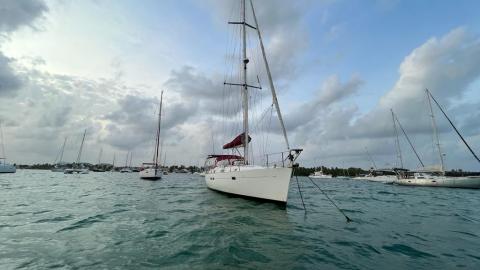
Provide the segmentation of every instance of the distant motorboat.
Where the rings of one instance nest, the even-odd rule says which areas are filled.
[[[320,178],[325,179],[332,178],[332,175],[328,174],[324,174],[322,170],[318,171],[316,171],[312,174],[309,175],[310,178],[315,178],[319,179]]]
[[[360,180],[366,180],[374,182],[379,182],[386,183],[390,184],[397,180],[397,176],[394,170],[392,169],[381,169],[377,170],[372,170],[366,175],[358,176],[351,179]],[[402,170],[405,171],[407,170]]]
[[[121,169],[120,172],[121,173],[132,173],[132,170],[130,168],[126,167],[125,167]]]
[[[89,174],[89,169],[85,168],[69,168],[64,170],[64,174]]]

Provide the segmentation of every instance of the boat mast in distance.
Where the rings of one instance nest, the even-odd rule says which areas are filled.
[[[437,127],[436,122],[434,116],[433,107],[432,109],[431,101],[428,89],[425,89],[425,91],[429,107],[430,111],[430,116],[431,118],[433,131],[435,139],[441,165],[441,170],[444,175],[445,173],[445,169],[443,153],[442,153],[439,139]]]

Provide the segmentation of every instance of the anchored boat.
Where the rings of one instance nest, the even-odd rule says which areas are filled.
[[[231,152],[228,154],[213,154],[208,156],[205,165],[205,180],[208,188],[226,193],[285,203],[287,200],[290,181],[295,162],[302,149],[290,149],[285,127],[278,102],[260,31],[254,9],[252,1],[249,2],[255,27],[246,22],[246,0],[241,0],[241,21],[228,23],[241,26],[242,42],[242,54],[240,60],[241,64],[239,71],[241,74],[242,82],[224,82],[224,85],[241,88],[242,93],[243,125],[243,132],[237,136],[230,142],[224,145],[223,149]],[[249,89],[261,89],[261,87],[249,84],[247,77],[247,68],[250,61],[247,57],[246,50],[246,35],[247,27],[253,29],[257,33],[260,46],[272,96],[274,106],[280,123],[286,144],[287,150],[276,154],[282,158],[277,162],[269,162],[270,155],[266,154],[266,161],[264,165],[255,165],[250,155],[250,145],[251,139],[249,132]]]
[[[84,166],[81,162],[80,164],[81,156],[82,152],[86,134],[86,130],[85,130],[83,135],[79,151],[76,162],[73,164],[72,168],[68,168],[64,170],[64,174],[87,174],[89,173],[89,169],[84,167]]]
[[[398,179],[394,183],[399,185],[418,186],[441,187],[458,188],[480,188],[480,176],[455,177],[445,176],[445,164],[444,155],[442,152],[435,119],[431,101],[433,100],[436,105],[446,118],[457,134],[477,161],[480,163],[480,160],[473,150],[468,144],[450,119],[428,89],[425,89],[427,99],[429,106],[432,125],[435,141],[436,139],[436,146],[439,155],[440,165],[438,168],[423,168],[419,170],[410,172],[402,171],[397,172]],[[419,157],[415,150],[414,151],[423,167],[423,163]]]
[[[1,150],[2,150],[0,158],[0,173],[15,173],[16,171],[16,167],[14,163],[13,165],[6,162],[6,158],[4,144],[3,130],[0,122],[0,132]]]
[[[142,169],[139,173],[141,179],[150,180],[157,180],[162,178],[163,172],[159,164],[159,148],[160,144],[161,124],[162,109],[163,97],[163,90],[161,93],[160,105],[159,106],[158,123],[156,133],[154,153],[153,159],[152,163],[142,163]]]

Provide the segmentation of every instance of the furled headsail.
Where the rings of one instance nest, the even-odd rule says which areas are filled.
[[[244,146],[244,140],[245,136],[244,134],[246,133],[242,133],[236,137],[230,142],[224,145],[223,144],[223,149],[229,149],[233,148],[242,147]],[[251,138],[249,135],[248,138],[248,144],[251,140]]]

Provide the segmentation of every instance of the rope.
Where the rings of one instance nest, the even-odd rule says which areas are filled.
[[[325,196],[337,209],[346,219],[347,223],[350,222],[354,221],[350,219],[335,203],[318,185],[309,177],[307,176],[308,179],[322,192]]]
[[[306,215],[306,208],[304,202],[302,193],[300,187],[298,179],[298,176],[295,175],[296,180],[298,189],[299,191],[300,196],[302,203],[305,213]]]

